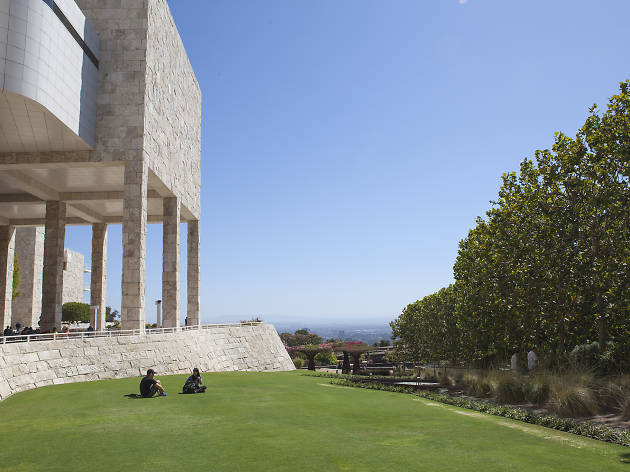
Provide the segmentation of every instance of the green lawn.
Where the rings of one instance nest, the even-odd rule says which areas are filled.
[[[509,420],[437,404],[402,394],[331,386],[326,379],[292,373],[225,373],[204,375],[209,392],[197,395],[178,395],[185,376],[160,377],[170,396],[151,399],[128,399],[124,394],[137,392],[139,378],[55,386],[22,393],[0,403],[0,470],[5,471],[196,471],[485,471],[607,471],[630,471],[630,449]]]

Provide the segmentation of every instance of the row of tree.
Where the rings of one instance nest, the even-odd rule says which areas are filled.
[[[506,359],[514,350],[523,351],[535,345],[547,352],[560,356],[577,345],[597,340],[601,350],[610,341],[630,347],[630,80],[620,84],[619,93],[610,98],[606,112],[602,113],[593,105],[585,123],[574,138],[557,132],[552,150],[536,151],[534,160],[526,159],[521,163],[520,172],[505,173],[497,201],[460,244],[454,268],[454,284],[407,306],[399,317],[391,323],[399,354],[414,360],[463,360]]]

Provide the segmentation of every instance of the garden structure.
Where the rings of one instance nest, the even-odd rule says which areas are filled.
[[[344,353],[343,354],[342,374],[350,374],[350,357],[352,357],[352,373],[355,374],[359,373],[361,369],[361,362],[360,364],[361,355],[375,349],[374,347],[362,342],[347,342],[345,343],[335,345],[335,351]]]

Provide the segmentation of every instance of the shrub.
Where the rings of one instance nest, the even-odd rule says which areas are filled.
[[[573,368],[588,369],[596,373],[601,376],[620,374],[630,369],[630,346],[620,343],[607,342],[604,352],[600,352],[598,341],[593,343],[576,346],[569,354],[569,363]]]
[[[529,388],[525,392],[527,401],[533,404],[538,405],[542,405],[548,401],[550,394],[550,386],[548,380],[544,377],[537,377],[529,384]]]
[[[569,353],[569,360],[574,368],[583,369],[588,369],[594,371],[598,368],[600,352],[598,342],[591,342],[593,343],[578,345]]]
[[[551,402],[551,406],[554,411],[563,416],[574,417],[580,417],[597,415],[599,411],[597,399],[592,389],[585,386],[579,386],[567,384],[561,384],[553,390]]]
[[[71,321],[90,322],[90,307],[88,304],[75,302],[69,302],[62,305],[62,321]]]
[[[626,397],[626,395],[622,386],[611,381],[610,381],[598,387],[596,391],[596,396],[599,406],[602,410],[610,412],[613,411],[621,411]]]
[[[319,352],[315,357],[315,362],[319,365],[336,365],[338,361],[337,357],[331,352]]]
[[[503,375],[497,380],[496,391],[497,401],[504,403],[522,403],[526,400],[525,383],[521,378],[510,375]]]
[[[294,365],[296,369],[299,369],[303,367],[305,362],[303,358],[299,357],[295,357],[293,360]]]
[[[455,382],[453,378],[445,371],[440,371],[438,374],[438,381],[442,386],[449,387],[453,386]]]
[[[491,396],[493,391],[492,384],[487,376],[482,374],[465,374],[462,379],[462,385],[467,393],[481,398],[486,398]]]
[[[598,372],[602,375],[615,375],[630,371],[630,345],[616,342],[609,342],[606,347],[606,350],[601,354]]]

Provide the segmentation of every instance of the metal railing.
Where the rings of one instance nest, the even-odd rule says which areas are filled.
[[[150,335],[163,334],[210,329],[225,327],[257,326],[263,324],[262,322],[240,322],[236,323],[212,324],[193,326],[187,326],[164,328],[152,328],[128,330],[113,329],[101,331],[92,331],[45,333],[22,335],[0,336],[0,344],[14,343],[19,342],[27,342],[75,339],[82,339],[142,335]]]

